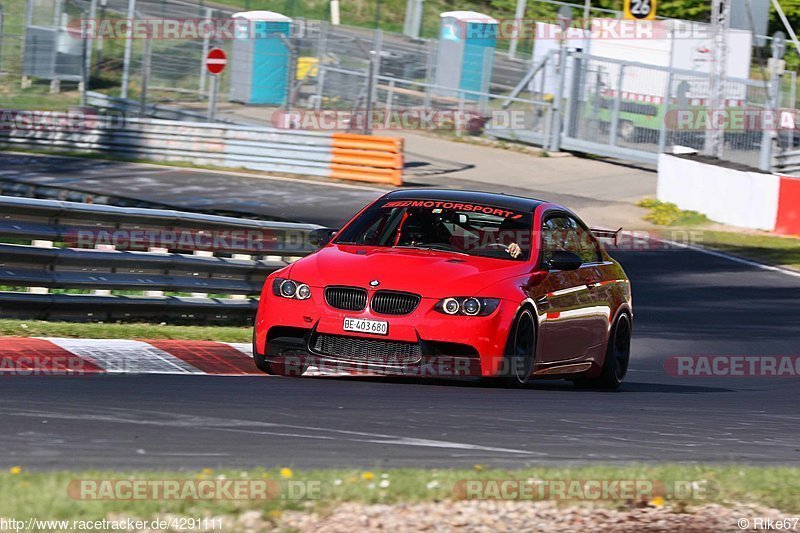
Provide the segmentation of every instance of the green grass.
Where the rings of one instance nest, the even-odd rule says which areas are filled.
[[[696,211],[686,210],[679,209],[676,204],[647,198],[636,204],[642,207],[650,209],[650,213],[644,219],[660,226],[694,226],[708,223],[709,219],[703,214]]]
[[[721,231],[703,231],[700,235],[701,241],[697,244],[768,264],[800,269],[800,238],[774,236],[768,235],[737,233]]]
[[[800,237],[782,236],[753,232],[711,230],[703,228],[712,222],[700,212],[681,210],[674,204],[647,198],[636,204],[651,211],[643,218],[659,226],[667,226],[679,233],[691,235],[691,244],[699,245],[768,264],[800,269]]]
[[[679,512],[688,505],[749,503],[765,505],[789,513],[800,513],[800,468],[732,466],[597,466],[566,468],[553,467],[512,470],[483,469],[477,466],[473,469],[321,470],[293,471],[289,468],[279,469],[181,471],[177,472],[129,471],[29,472],[23,464],[18,468],[0,473],[0,516],[23,518],[30,516],[57,519],[98,519],[117,513],[142,519],[165,513],[193,516],[233,514],[252,509],[263,511],[266,516],[279,516],[280,511],[294,509],[323,509],[341,502],[386,503],[452,500],[465,498],[463,492],[454,491],[457,482],[467,480],[625,480],[650,481],[656,486],[694,485],[704,489],[682,496],[663,493],[665,503]],[[280,483],[283,492],[290,482],[298,487],[304,482],[315,482],[320,491],[311,498],[278,497],[269,499],[217,500],[153,500],[93,501],[71,498],[66,490],[71,480],[180,480],[213,479],[223,475],[226,480],[269,480]],[[599,502],[605,506],[630,506],[632,502]]]
[[[40,336],[55,337],[105,339],[164,339],[187,340],[207,340],[225,342],[250,342],[252,337],[252,328],[248,327],[163,325],[138,323],[81,323],[34,321],[4,319],[0,321],[0,336],[42,337]]]

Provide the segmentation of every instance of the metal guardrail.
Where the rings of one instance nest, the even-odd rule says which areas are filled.
[[[114,97],[95,91],[86,91],[86,105],[100,109],[121,113],[127,116],[142,116],[165,120],[187,121],[206,122],[208,113],[193,111],[160,103],[152,104],[146,104],[143,110],[141,103],[133,100]],[[215,122],[226,123],[234,123],[231,121],[217,118]]]
[[[309,233],[320,226],[308,224],[257,221],[176,211],[127,208],[0,196],[0,240],[7,241],[0,248],[0,317],[119,321],[143,320],[173,322],[246,323],[252,319],[260,290],[267,275],[317,248],[308,241]]]
[[[357,141],[347,134],[214,123],[190,122],[95,115],[87,117],[82,122],[58,121],[45,128],[17,128],[0,130],[0,145],[12,147],[96,152],[138,159],[187,162],[195,164],[233,168],[243,168],[271,172],[351,179],[401,185],[403,162],[401,139],[365,136]]]
[[[206,123],[97,116],[95,121],[90,118],[77,126],[59,123],[48,129],[17,129],[0,131],[0,144],[15,147],[60,149],[64,150],[98,152],[139,159],[190,162],[195,164],[237,168],[245,168],[273,172],[328,176],[332,144],[331,135],[327,133]]]
[[[793,175],[800,175],[800,150],[795,149],[793,150],[786,150],[780,153],[775,156],[776,163],[775,168],[775,172]]]

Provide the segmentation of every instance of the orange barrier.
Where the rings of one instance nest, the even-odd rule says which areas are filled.
[[[347,179],[379,183],[385,183],[397,186],[402,185],[403,155],[403,139],[399,138],[346,133],[332,133],[332,152],[330,177],[340,179]]]

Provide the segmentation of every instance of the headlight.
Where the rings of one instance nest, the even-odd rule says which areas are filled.
[[[309,286],[305,284],[301,284],[297,286],[296,294],[297,298],[303,300],[310,298],[311,294],[311,291]]]
[[[477,315],[481,309],[481,305],[480,301],[475,298],[469,298],[464,301],[463,306],[463,310],[464,314],[472,316]]]
[[[274,295],[290,299],[297,299],[304,300],[311,297],[311,290],[309,286],[305,284],[282,278],[276,278],[273,282],[272,289]]]
[[[442,304],[442,310],[447,314],[453,315],[459,312],[460,308],[460,304],[458,300],[454,298],[447,298],[441,302]]]
[[[440,300],[435,306],[434,309],[439,312],[449,315],[487,316],[493,313],[499,305],[501,299],[489,298],[463,297],[451,297]]]

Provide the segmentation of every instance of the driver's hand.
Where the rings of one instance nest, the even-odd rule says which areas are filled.
[[[517,243],[511,243],[506,249],[506,251],[511,257],[515,259],[522,255],[522,251],[520,247]]]

